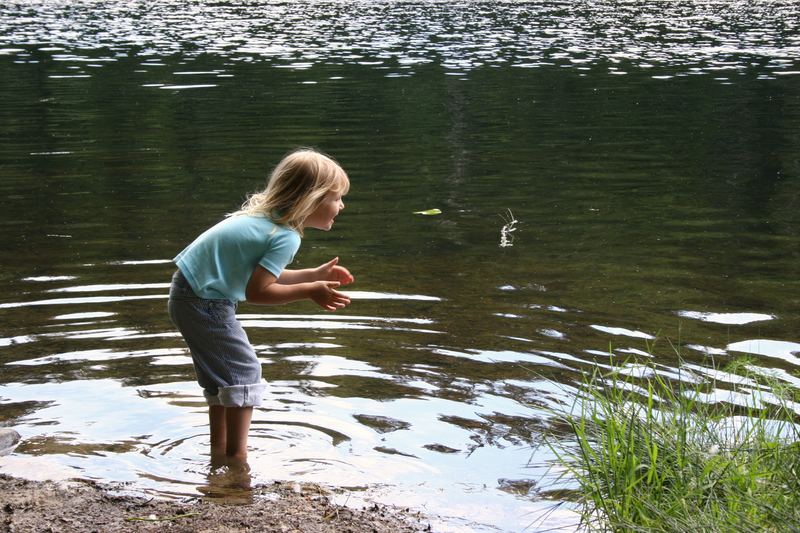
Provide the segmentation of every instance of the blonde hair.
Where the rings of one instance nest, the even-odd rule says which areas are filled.
[[[299,148],[286,155],[273,170],[263,191],[250,195],[238,211],[231,215],[250,215],[267,217],[277,223],[288,226],[303,234],[303,224],[308,216],[312,214],[330,192],[345,195],[349,189],[349,178],[342,168],[329,156],[310,148]]]

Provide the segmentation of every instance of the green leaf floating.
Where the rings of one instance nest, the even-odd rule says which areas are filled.
[[[442,212],[440,209],[436,208],[432,209],[414,212],[414,214],[429,216],[442,214]]]

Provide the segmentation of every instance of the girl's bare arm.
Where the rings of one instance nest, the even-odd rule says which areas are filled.
[[[346,285],[354,282],[354,278],[345,267],[338,265],[338,257],[337,257],[315,268],[296,270],[285,269],[277,280],[277,283],[287,285],[317,281],[337,281],[342,285]]]
[[[246,298],[249,303],[272,305],[283,304],[308,299],[313,301],[325,309],[331,311],[342,308],[350,303],[350,299],[345,295],[335,290],[341,282],[320,280],[316,281],[304,281],[290,284],[280,283],[274,275],[259,265],[255,268],[246,288]]]

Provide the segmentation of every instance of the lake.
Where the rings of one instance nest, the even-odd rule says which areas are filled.
[[[573,403],[583,375],[594,368],[652,360],[667,378],[683,373],[707,381],[716,401],[725,401],[737,377],[718,369],[743,356],[758,371],[796,387],[800,382],[800,6],[794,1],[389,2],[133,1],[63,2],[4,2],[0,9],[0,230],[0,423],[17,429],[24,439],[13,455],[0,458],[0,472],[27,477],[81,478],[125,482],[132,492],[175,498],[201,497],[215,490],[207,449],[206,407],[185,346],[166,314],[167,291],[176,252],[258,189],[281,156],[296,146],[314,146],[334,156],[349,173],[353,187],[331,233],[308,231],[293,268],[313,267],[337,255],[356,277],[350,308],[326,314],[309,302],[275,308],[241,304],[237,312],[260,356],[269,386],[250,433],[252,483],[291,480],[339,488],[335,502],[380,501],[428,513],[436,531],[571,531],[577,520],[566,505],[552,512],[546,452],[534,447],[552,424],[551,408]]]

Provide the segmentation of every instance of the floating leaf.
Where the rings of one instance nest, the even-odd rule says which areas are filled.
[[[414,212],[414,214],[429,216],[434,215],[438,215],[442,213],[441,209],[435,208],[434,209],[430,209],[421,211]]]

